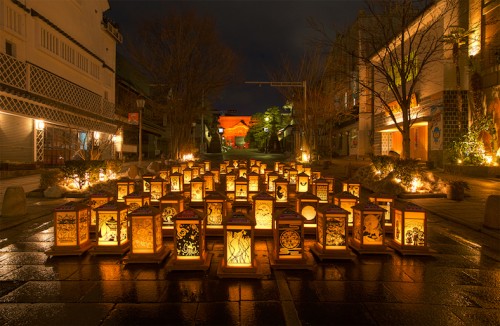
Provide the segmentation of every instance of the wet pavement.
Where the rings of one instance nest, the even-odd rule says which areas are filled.
[[[23,223],[6,221],[0,217],[0,325],[297,325],[498,325],[500,318],[500,240],[496,232],[484,232],[478,222],[456,223],[467,218],[467,199],[459,203],[451,201],[455,208],[463,203],[463,207],[454,213],[456,221],[446,217],[447,211],[429,214],[428,227],[429,246],[436,252],[430,256],[403,256],[395,252],[359,255],[353,261],[315,260],[312,270],[275,270],[269,265],[273,242],[271,237],[256,237],[256,256],[266,276],[259,280],[236,279],[220,279],[217,275],[217,268],[223,256],[223,238],[209,236],[206,249],[213,254],[208,271],[171,271],[167,270],[168,258],[161,264],[124,264],[120,256],[115,255],[48,257],[45,253],[54,243],[51,209],[57,202],[44,205],[45,200],[34,198],[28,209],[28,217],[23,218]],[[314,239],[311,234],[305,238],[306,249],[313,245]],[[172,238],[165,238],[168,248],[173,248]],[[449,204],[446,199],[438,198],[443,203]],[[476,203],[478,198],[468,198]]]

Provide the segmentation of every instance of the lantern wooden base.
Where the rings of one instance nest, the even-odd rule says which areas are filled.
[[[80,246],[54,246],[49,250],[44,253],[49,257],[54,256],[68,256],[72,255],[76,256],[80,256],[82,255],[92,248],[93,244],[93,243],[89,241],[88,243]]]
[[[223,237],[223,226],[217,227],[213,227],[207,226],[205,230],[206,237],[207,236],[212,236],[219,237]]]
[[[311,224],[304,223],[304,234],[311,235],[316,235],[317,229],[317,223]]]
[[[191,208],[196,209],[202,211],[204,210],[204,202],[191,202],[193,201],[189,202],[188,206]]]
[[[326,260],[353,260],[357,259],[357,257],[348,246],[346,249],[340,249],[336,250],[328,249],[323,249],[322,246],[317,243],[310,247],[310,251],[321,261]]]
[[[273,230],[271,229],[255,229],[255,237],[272,237],[273,235]]]
[[[129,253],[123,260],[124,264],[133,263],[155,263],[159,264],[164,261],[166,257],[170,254],[171,250],[165,246],[163,246],[157,253],[153,254],[142,254],[136,253],[138,254]]]
[[[300,259],[295,259],[291,258],[287,259],[275,259],[271,254],[270,259],[270,265],[272,269],[301,269],[312,270],[314,266],[314,258],[311,253],[307,252],[304,254],[304,258]]]
[[[89,233],[91,234],[95,234],[96,233],[96,229],[97,229],[96,225],[90,225],[89,229]]]
[[[371,246],[365,245],[361,245],[353,240],[351,239],[350,238],[349,245],[356,253],[360,255],[367,254],[389,254],[394,253],[392,249],[384,245],[375,245]]]
[[[388,233],[393,234],[394,232],[394,225],[392,225],[384,224],[384,230],[386,234]]]
[[[427,256],[432,255],[437,253],[437,251],[432,249],[427,246],[407,246],[401,245],[396,242],[392,239],[389,242],[389,246],[399,253],[400,254],[404,256],[407,255],[416,255]]]
[[[253,263],[254,267],[245,267],[241,268],[235,267],[228,267],[225,263],[222,259],[218,266],[217,275],[220,278],[245,278],[260,279],[265,276],[262,270],[262,266],[258,263],[255,258]]]
[[[122,255],[126,253],[130,248],[130,243],[120,246],[103,246],[96,245],[88,252],[92,255]]]
[[[194,271],[198,270],[205,271],[209,269],[210,267],[212,256],[214,254],[205,252],[200,259],[192,260],[178,260],[175,256],[169,260],[166,266],[167,271],[182,270],[194,270]]]
[[[163,237],[167,237],[172,238],[174,236],[174,232],[173,225],[172,227],[164,228],[162,228],[162,235]]]

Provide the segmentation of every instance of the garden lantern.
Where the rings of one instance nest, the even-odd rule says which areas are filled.
[[[97,216],[97,222],[96,243],[94,247],[90,252],[93,254],[117,254],[122,255],[129,250],[130,245],[128,235],[128,213],[129,207],[124,203],[113,201],[96,208]]]
[[[247,174],[248,172],[246,168],[244,167],[239,167],[238,170],[238,177],[240,177],[247,178]]]
[[[322,176],[322,179],[325,179],[328,183],[329,185],[328,190],[329,194],[333,194],[335,191],[335,181],[334,177],[328,176]]]
[[[173,172],[170,176],[170,191],[172,192],[179,193],[183,193],[183,183],[184,185],[183,178],[183,174],[179,172]]]
[[[234,194],[235,188],[236,173],[233,171],[226,174],[226,182],[225,186],[226,190],[226,193],[233,192]]]
[[[90,237],[90,207],[82,203],[69,202],[54,209],[54,244],[50,250],[46,251],[47,256],[68,255],[81,255],[92,247],[92,243]]]
[[[309,179],[310,181],[309,175],[308,175],[304,172],[297,174],[296,192],[299,193],[305,193],[309,191]]]
[[[216,186],[216,185],[220,183],[220,173],[219,169],[213,168],[212,169],[210,172],[211,172],[213,176],[214,186],[214,190],[211,191],[214,191]]]
[[[207,160],[205,161],[204,162],[204,171],[206,172],[211,170],[211,161]]]
[[[188,166],[187,162],[184,162],[180,163],[180,168],[179,172],[180,172],[182,173],[184,169],[186,169]]]
[[[235,172],[236,168],[234,167],[235,166],[231,164],[229,165],[228,165],[226,169],[226,173],[229,173],[234,171],[236,174],[236,170]]]
[[[184,197],[178,193],[169,193],[160,198],[160,203],[159,205],[161,214],[162,222],[162,228],[163,236],[173,236],[173,216],[184,210]]]
[[[274,180],[274,196],[275,198],[276,206],[281,206],[281,207],[289,205],[288,204],[288,181],[282,177],[278,177],[278,178]]]
[[[248,201],[248,181],[246,178],[242,177],[238,177],[235,181],[235,195],[234,200],[237,201]]]
[[[258,263],[255,257],[255,249],[254,234],[255,220],[246,214],[240,213],[234,213],[224,219],[224,256],[220,263],[217,274],[221,278],[235,277],[238,278],[258,278],[262,277],[262,273],[258,271]]]
[[[312,171],[311,180],[312,184],[313,183],[317,180],[321,178],[321,172],[319,171]]]
[[[131,179],[127,178],[122,178],[117,181],[117,201],[120,202],[124,202],[124,197],[129,194],[135,191],[135,181]]]
[[[225,162],[221,162],[219,165],[219,170],[221,175],[225,175],[227,172],[227,168],[228,164]]]
[[[175,166],[174,164],[171,168],[171,173],[181,173],[182,169],[181,171],[181,166],[177,164]]]
[[[195,164],[195,162],[191,160],[187,162],[187,166],[188,168],[192,168]]]
[[[275,190],[275,185],[274,181],[279,178],[279,174],[278,173],[273,171],[274,172],[270,172],[267,176],[267,191],[271,193],[272,194],[274,194]]]
[[[387,249],[385,242],[384,217],[385,209],[371,202],[367,202],[365,203],[359,203],[352,207],[353,211],[353,221],[352,236],[350,239],[350,246],[356,251],[361,254],[366,253],[373,253],[378,254],[391,253]]]
[[[103,191],[102,192],[92,193],[90,196],[89,204],[90,208],[90,213],[91,217],[90,222],[90,231],[91,233],[95,233],[96,227],[96,215],[95,209],[100,206],[113,200],[113,195],[107,192]]]
[[[304,167],[302,163],[297,163],[295,166],[296,171],[297,169],[298,174],[303,173],[304,171]]]
[[[301,193],[297,195],[296,206],[296,211],[300,213],[304,218],[304,223],[305,233],[312,234],[316,234],[317,220],[317,213],[319,202],[319,198],[311,193],[307,192],[305,193]]]
[[[318,210],[317,227],[316,242],[310,249],[321,261],[324,259],[353,259],[357,257],[352,252],[348,245],[348,218],[349,212],[334,204],[328,204],[326,205],[322,205]]]
[[[292,168],[290,168],[289,171],[288,178],[291,185],[296,185],[297,181],[297,176],[298,174],[296,169]]]
[[[313,182],[313,192],[319,199],[319,203],[323,204],[324,203],[328,203],[330,202],[329,197],[329,184],[327,180],[322,178],[319,178],[314,181]]]
[[[267,236],[272,235],[272,221],[273,217],[274,207],[275,198],[266,192],[263,191],[253,197],[253,212],[256,223],[255,230],[256,228],[256,235],[260,235]]]
[[[394,202],[395,197],[391,195],[378,193],[374,193],[368,196],[369,201],[374,203],[386,210],[384,214],[385,233],[392,233],[394,228],[393,225],[391,208]]]
[[[390,246],[403,255],[427,255],[433,253],[428,246],[427,221],[427,215],[425,210],[419,206],[409,202],[402,204],[396,204],[392,206],[394,223],[394,234]]]
[[[206,192],[215,191],[215,182],[213,173],[210,171],[206,171],[204,175],[203,175],[205,190]]]
[[[173,254],[167,265],[167,270],[207,270],[210,266],[212,254],[207,252],[205,245],[205,227],[204,216],[201,211],[192,208],[188,208],[173,217],[174,225],[174,247]]]
[[[267,168],[267,163],[261,163],[259,168],[260,168],[259,174],[262,175],[264,175]]]
[[[223,223],[222,225],[223,220],[226,216],[227,212],[226,197],[218,192],[211,192],[206,195],[204,202],[204,211],[206,218],[206,235],[222,235]]]
[[[194,167],[191,167],[192,172],[191,175],[191,179],[199,177],[201,175],[200,170],[201,169],[200,166],[196,165],[192,166]]]
[[[249,161],[250,166],[252,166],[256,165],[256,159],[251,158]]]
[[[169,178],[170,172],[168,169],[160,169],[159,173],[159,177],[166,181],[167,183],[169,182]]]
[[[248,174],[249,191],[254,193],[259,192],[260,189],[259,188],[260,175],[256,172],[253,171]]]
[[[159,204],[159,199],[167,193],[167,184],[165,180],[159,177],[156,177],[150,181],[150,188],[151,202],[154,206]]]
[[[190,183],[190,202],[189,206],[192,207],[199,207],[203,210],[203,200],[205,196],[206,189],[205,188],[205,181],[202,177],[199,177],[192,179]]]
[[[279,168],[280,162],[275,162],[274,165],[274,172],[279,172]]]
[[[149,192],[148,193],[144,192],[134,192],[124,197],[126,198],[125,199],[125,203],[128,207],[129,208],[129,212],[131,212],[138,208],[146,205],[150,205],[150,200],[151,196]]]
[[[333,203],[338,206],[339,206],[344,209],[350,213],[348,220],[348,225],[351,230],[353,223],[353,213],[352,206],[357,205],[355,204],[359,203],[359,198],[346,191],[344,191],[333,195],[335,196],[333,198]]]
[[[142,191],[145,192],[150,192],[150,183],[151,181],[155,176],[151,174],[144,174],[142,177]]]
[[[266,191],[268,186],[268,178],[269,174],[273,173],[274,171],[270,169],[265,169],[263,176],[264,183],[266,186]]]
[[[254,164],[255,165],[251,165],[250,168],[250,172],[252,172],[258,174],[260,173],[260,167],[258,165]]]
[[[131,241],[130,250],[124,260],[125,263],[161,263],[171,251],[166,246],[163,242],[162,231],[162,220],[160,210],[154,207],[148,206],[144,206],[137,209],[129,214]]]
[[[311,167],[304,167],[303,169],[303,173],[304,173],[308,175],[311,180],[312,176],[312,171]]]
[[[278,164],[278,171],[277,169],[278,174],[282,176],[284,173],[285,164],[280,162]]]
[[[299,269],[303,268],[308,269],[312,269],[312,264],[310,259],[308,259],[304,246],[304,217],[300,214],[289,208],[286,208],[276,215],[273,221],[273,251],[270,258],[271,268],[280,268]]]
[[[360,193],[361,185],[359,182],[352,180],[344,180],[346,181],[342,181],[342,191],[346,191],[359,198],[360,197]]]
[[[187,167],[182,171],[183,177],[183,183],[185,187],[190,184],[190,183],[193,178],[192,174],[193,170],[191,168]]]

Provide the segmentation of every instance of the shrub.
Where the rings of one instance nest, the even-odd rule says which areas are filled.
[[[46,169],[41,171],[40,180],[40,188],[42,189],[46,189],[50,187],[52,187],[61,183],[64,179],[64,173],[58,168],[56,169]]]

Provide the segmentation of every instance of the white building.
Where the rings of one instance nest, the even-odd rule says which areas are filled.
[[[109,158],[114,147],[111,140],[117,131],[114,115],[115,107],[115,81],[116,43],[121,41],[121,35],[111,22],[102,15],[109,7],[108,0],[77,0],[55,1],[33,0],[0,0],[0,162],[43,162],[49,165],[61,164],[65,161],[92,153],[92,159]]]

